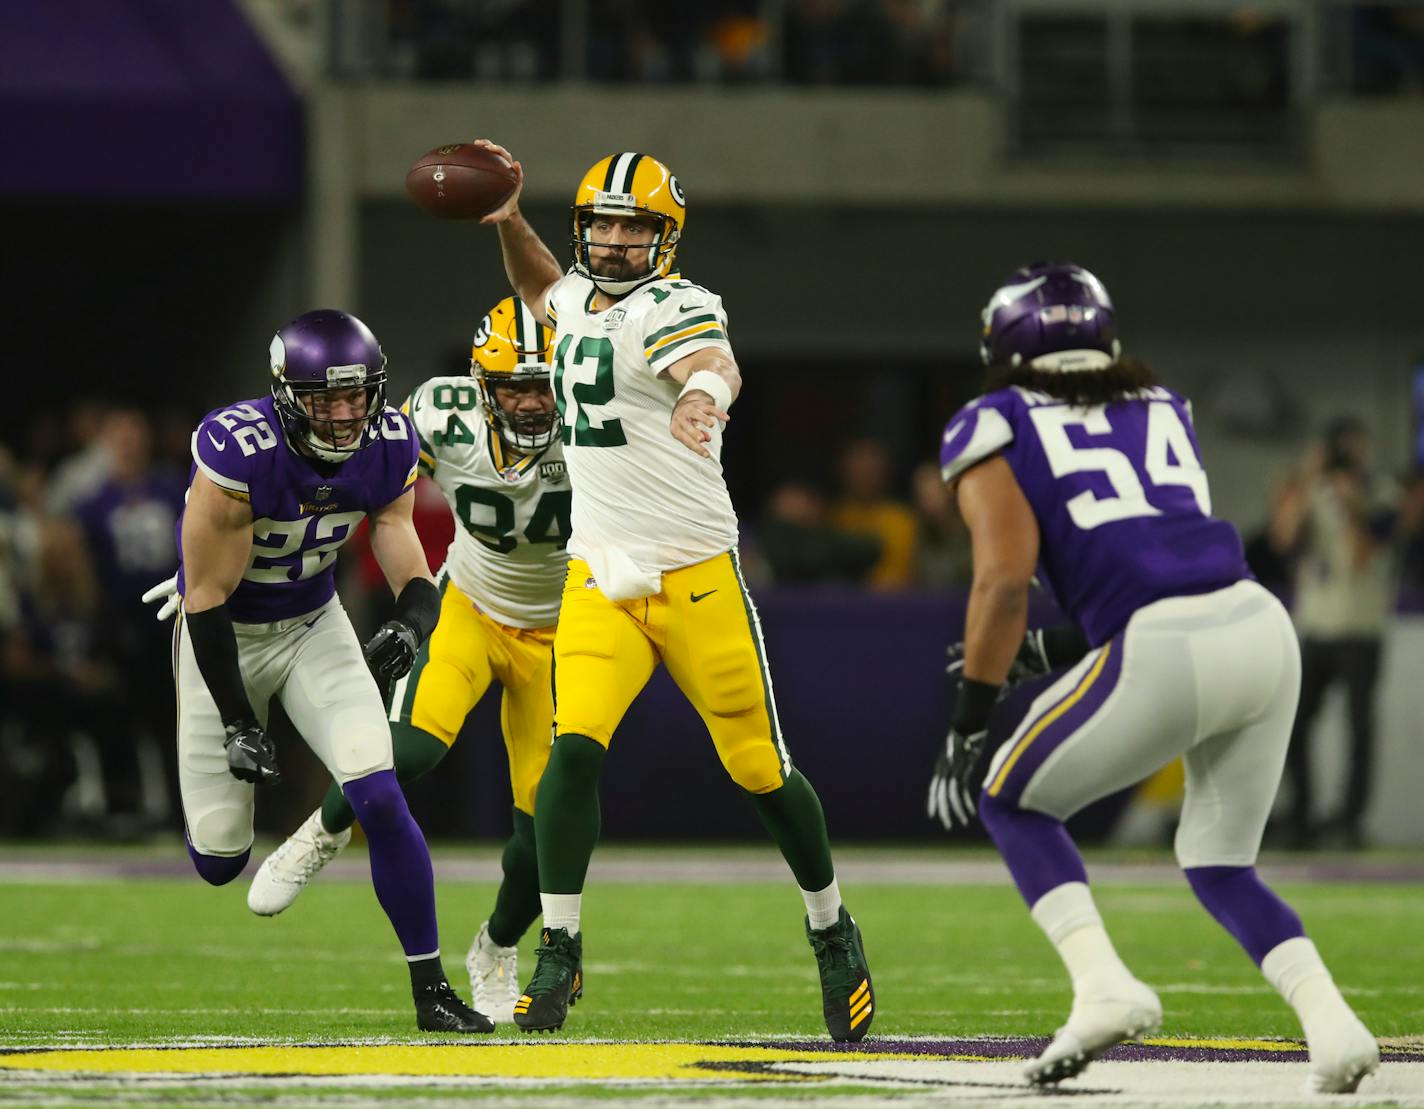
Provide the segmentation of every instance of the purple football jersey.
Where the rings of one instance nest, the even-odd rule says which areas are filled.
[[[947,483],[996,452],[1006,459],[1035,515],[1041,535],[1040,570],[1061,605],[1096,647],[1122,628],[1136,609],[1166,597],[1209,592],[1249,577],[1240,536],[1230,523],[1211,517],[1210,494],[1186,400],[1168,389],[1152,386],[1135,398],[1093,408],[1076,408],[1043,394],[1014,387],[985,395],[965,407],[949,421],[941,445],[941,469]]]
[[[250,501],[254,519],[252,553],[248,568],[226,605],[234,621],[260,624],[302,615],[323,605],[335,593],[334,566],[338,549],[350,538],[363,517],[399,498],[415,482],[419,443],[407,416],[388,405],[373,429],[373,440],[341,464],[323,464],[290,448],[270,395],[213,411],[200,422],[192,440],[193,465],[189,483],[199,469],[213,482],[236,497]],[[184,591],[180,518],[178,528],[180,556],[179,591]]]

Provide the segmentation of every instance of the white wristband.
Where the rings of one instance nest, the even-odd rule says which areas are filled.
[[[689,392],[695,390],[706,392],[711,396],[715,405],[724,412],[730,408],[733,399],[729,385],[721,375],[713,371],[704,369],[693,372],[686,381],[679,395],[679,400]]]

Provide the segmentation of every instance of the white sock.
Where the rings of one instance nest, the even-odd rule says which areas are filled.
[[[1267,954],[1261,964],[1262,973],[1296,1012],[1309,1041],[1313,1028],[1343,1019],[1355,1020],[1353,1012],[1339,991],[1312,941],[1302,935],[1280,943]]]
[[[544,927],[548,929],[566,928],[571,935],[579,931],[582,894],[553,894],[541,892],[540,896],[542,908]]]
[[[837,879],[833,879],[830,884],[821,890],[812,892],[804,889],[800,890],[806,907],[810,927],[815,931],[829,927],[837,922],[842,901]]]
[[[1056,948],[1077,989],[1080,980],[1132,976],[1115,951],[1106,932],[1087,885],[1080,882],[1070,882],[1057,887],[1041,897],[1032,907],[1031,915]]]

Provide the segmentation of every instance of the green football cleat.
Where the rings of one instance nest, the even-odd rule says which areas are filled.
[[[860,1041],[870,1029],[874,1008],[874,991],[859,928],[843,905],[836,923],[824,929],[813,930],[806,919],[807,936],[816,957],[821,981],[824,1017],[831,1039],[840,1042]]]
[[[542,930],[540,946],[536,950],[538,959],[533,976],[514,1006],[514,1022],[523,1030],[552,1031],[563,1026],[569,1009],[582,995],[583,989],[581,932],[570,935],[566,929],[546,929]]]

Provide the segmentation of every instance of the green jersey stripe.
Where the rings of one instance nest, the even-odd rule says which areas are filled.
[[[716,314],[711,313],[695,316],[691,316],[673,325],[663,328],[644,339],[645,349],[651,346],[659,339],[686,329],[697,324],[709,322],[718,322]]]
[[[690,343],[708,340],[716,340],[723,343],[727,342],[726,336],[722,331],[714,329],[702,332],[679,341],[670,344],[660,349],[648,358],[651,365],[665,360],[666,356],[671,352]]]

